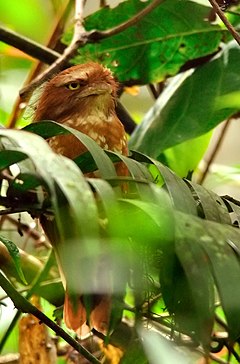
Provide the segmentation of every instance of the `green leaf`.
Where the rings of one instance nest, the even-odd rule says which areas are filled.
[[[111,161],[101,148],[91,138],[77,130],[62,124],[59,124],[53,121],[44,121],[31,124],[24,128],[24,130],[32,132],[37,134],[45,138],[49,138],[53,136],[71,133],[73,135],[86,147],[91,154],[95,162],[100,173],[102,178],[117,177],[116,172],[113,164]]]
[[[170,75],[175,75],[179,70],[187,61],[213,53],[218,47],[223,31],[219,26],[213,25],[204,20],[207,16],[209,12],[209,8],[187,0],[172,0],[170,1],[165,1],[142,19],[137,24],[114,36],[103,39],[97,43],[84,45],[79,51],[79,55],[74,58],[73,62],[76,64],[83,63],[89,60],[100,62],[112,69],[117,77],[121,82],[139,84],[146,84],[150,82],[158,82]],[[88,31],[95,29],[105,30],[118,25],[123,22],[129,19],[145,7],[151,2],[149,1],[132,0],[123,2],[114,8],[106,7],[89,16],[85,20],[85,26]],[[64,42],[68,44],[73,36],[71,31],[64,36]]]
[[[149,363],[154,364],[170,364],[168,363],[175,364],[189,364],[193,363],[193,358],[189,358],[186,353],[180,351],[179,348],[176,348],[171,341],[165,338],[154,330],[147,330],[144,328],[139,328],[138,331],[143,346],[147,356]]]
[[[239,108],[228,107],[224,104],[222,109],[219,109],[219,97],[239,90],[240,84],[239,64],[240,50],[238,45],[233,41],[223,47],[222,53],[216,58],[201,67],[197,68],[192,74],[187,77],[183,75],[177,76],[169,85],[158,99],[154,106],[149,111],[144,118],[141,124],[135,130],[130,139],[129,145],[131,149],[135,149],[152,157],[157,158],[166,149],[190,139],[200,136],[212,129],[222,121],[237,112]]]
[[[225,204],[223,200],[218,195],[211,191],[197,184],[190,181],[185,182],[192,187],[193,195],[195,194],[195,199],[199,209],[201,205],[201,216],[203,213],[203,217],[208,220],[219,222],[232,225],[231,219],[229,213]]]
[[[194,229],[186,231],[187,224],[177,224],[176,233],[176,240],[175,244],[176,248],[176,253],[182,266],[188,281],[189,291],[189,297],[187,297],[186,302],[182,301],[182,305],[184,305],[185,314],[184,317],[180,311],[180,315],[176,315],[176,320],[180,323],[180,327],[187,329],[189,333],[193,331],[198,339],[206,349],[210,342],[214,319],[214,287],[211,273],[206,254],[196,240]],[[180,297],[176,297],[176,301],[182,300],[181,294],[180,292]]]
[[[27,285],[28,284],[24,276],[24,275],[23,271],[21,267],[21,263],[20,254],[17,246],[11,241],[2,236],[0,236],[0,241],[4,244],[8,251],[10,255],[14,262],[16,271],[19,277],[23,283]]]
[[[23,152],[19,151],[13,151],[5,150],[1,150],[0,153],[0,168],[1,170],[6,168],[10,166],[15,163],[17,163],[21,161],[26,159],[27,157]]]
[[[196,169],[199,163],[203,157],[205,153],[211,138],[212,132],[208,133],[196,138],[188,140],[165,150],[164,151],[164,157],[166,161],[168,167],[175,172],[178,176],[182,177],[187,177],[188,174]],[[161,154],[159,159],[161,160]]]
[[[7,149],[21,151],[26,154],[34,166],[36,176],[42,180],[48,192],[54,217],[42,214],[41,218],[41,222],[47,235],[49,236],[58,254],[60,263],[68,284],[69,291],[75,293],[79,291],[82,282],[86,285],[83,279],[76,279],[76,274],[80,274],[85,272],[83,264],[78,265],[84,251],[91,253],[90,258],[93,251],[97,253],[99,246],[99,223],[96,202],[93,194],[85,178],[75,163],[69,159],[54,153],[49,146],[41,137],[29,132],[16,130],[0,130],[0,136],[2,139],[2,143]],[[94,243],[92,253],[91,251],[91,245],[90,240]],[[94,259],[91,264],[94,266]]]
[[[153,164],[162,177],[174,206],[180,211],[195,215],[197,215],[197,211],[196,204],[191,193],[186,185],[183,180],[179,177],[166,166],[150,157],[136,151],[131,151],[132,153],[131,158],[135,159],[142,162]]]
[[[192,244],[199,244],[204,251],[206,255],[205,259],[206,263],[210,268],[219,293],[220,299],[226,318],[230,337],[234,340],[240,337],[240,319],[239,312],[240,290],[239,286],[240,266],[239,254],[236,254],[240,247],[239,243],[240,239],[240,231],[233,227],[226,225],[193,217],[189,220],[187,216],[178,212],[178,224],[185,228],[184,234],[192,239]],[[188,254],[187,249],[185,254]],[[235,244],[236,249],[233,248]]]

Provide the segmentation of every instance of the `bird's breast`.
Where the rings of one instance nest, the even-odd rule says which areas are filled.
[[[97,143],[101,148],[125,154],[124,152],[126,145],[126,141],[125,132],[123,127],[117,116],[113,115],[106,116],[101,114],[95,115],[90,115],[84,118],[79,117],[67,119],[63,121],[62,124],[69,126],[87,135]],[[79,155],[87,151],[86,147],[73,135],[61,135],[49,139],[49,145],[54,151],[67,157],[73,159]]]

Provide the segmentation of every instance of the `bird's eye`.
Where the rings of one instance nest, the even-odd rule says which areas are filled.
[[[67,83],[66,87],[71,90],[73,91],[79,89],[80,87],[80,82],[72,82],[68,84]]]

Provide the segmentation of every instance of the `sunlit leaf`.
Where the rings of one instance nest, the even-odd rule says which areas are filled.
[[[79,50],[79,55],[74,58],[75,64],[86,62],[90,59],[104,64],[112,69],[121,82],[140,84],[144,84],[163,80],[166,76],[175,75],[184,64],[189,60],[213,53],[218,47],[223,31],[219,26],[213,25],[203,20],[208,16],[209,8],[187,0],[172,0],[170,1],[165,1],[142,19],[135,25],[128,28],[121,33],[93,44],[87,44]],[[85,19],[85,26],[87,30],[97,29],[100,30],[105,30],[115,26],[127,20],[148,5],[151,1],[146,1],[132,0],[123,2],[114,8],[106,7],[91,15]],[[64,41],[69,43],[72,33],[72,31],[64,36]]]
[[[170,147],[199,136],[208,132],[221,122],[235,113],[240,109],[236,107],[228,107],[224,103],[221,111],[219,108],[219,97],[226,94],[239,90],[240,79],[239,70],[239,60],[240,50],[236,42],[231,42],[223,47],[222,53],[211,61],[196,70],[186,78],[186,76],[177,76],[169,85],[158,99],[156,103],[145,116],[141,124],[136,129],[132,135],[130,141],[130,148],[140,151],[156,159],[161,152]]]

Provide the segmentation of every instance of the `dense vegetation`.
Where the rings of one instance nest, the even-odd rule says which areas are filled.
[[[220,197],[199,183],[203,179],[196,171],[210,139],[209,132],[222,122],[237,117],[239,110],[239,94],[240,82],[239,67],[240,51],[237,34],[234,41],[225,25],[216,18],[215,10],[227,16],[236,29],[240,26],[238,1],[216,2],[214,9],[209,4],[186,0],[144,1],[128,0],[113,8],[105,6],[87,16],[82,26],[82,13],[76,11],[77,19],[73,30],[67,19],[74,19],[71,12],[72,2],[62,8],[60,2],[54,1],[57,22],[46,50],[9,31],[4,24],[0,29],[1,48],[6,57],[10,52],[9,44],[40,60],[32,73],[35,77],[42,67],[42,62],[53,65],[54,69],[47,74],[47,79],[59,68],[92,60],[102,63],[112,70],[120,84],[118,114],[129,135],[129,157],[102,150],[94,141],[73,129],[49,120],[25,126],[27,120],[22,116],[23,100],[27,103],[34,87],[24,89],[22,100],[18,100],[12,114],[4,108],[0,110],[5,128],[0,129],[1,216],[0,257],[0,284],[19,312],[5,333],[0,332],[0,346],[4,351],[19,350],[21,355],[20,363],[31,363],[37,351],[43,363],[84,363],[84,357],[96,364],[105,355],[104,363],[234,363],[240,362],[239,340],[240,336],[240,231],[240,202],[228,196]],[[43,214],[55,219],[60,235],[59,242],[61,258],[69,271],[67,277],[73,286],[78,282],[82,293],[90,294],[99,270],[99,259],[104,255],[108,263],[102,273],[111,283],[113,305],[109,334],[105,337],[94,331],[94,339],[75,342],[73,333],[67,330],[61,318],[64,292],[50,244],[44,239],[39,224],[31,230],[32,222]],[[88,151],[73,161],[54,153],[45,140],[55,135],[71,133],[85,145]],[[147,85],[154,99],[152,106],[139,122],[139,113],[131,116],[121,103],[126,92],[133,92],[135,85]],[[36,333],[23,334],[29,315],[22,318],[19,325],[19,349],[13,349],[12,339],[21,312],[32,314],[68,343],[50,344],[51,350],[37,342],[33,337],[43,337],[45,341],[51,340],[43,325],[33,325]],[[121,178],[116,175],[114,164],[121,159],[129,169],[129,177]],[[30,60],[17,58],[19,68],[30,69]],[[0,4],[6,11],[2,21],[6,23],[11,4]],[[99,170],[99,178],[88,178],[83,174]],[[109,283],[100,282],[102,292],[109,291]],[[29,115],[34,105],[36,95],[30,100]],[[21,11],[27,14],[27,5],[22,1]],[[6,72],[15,72],[9,64],[4,66]],[[76,8],[81,9],[83,1],[76,1]],[[2,93],[7,89],[7,83],[2,86]],[[31,12],[34,1],[28,3]],[[55,61],[60,56],[60,67]]]

